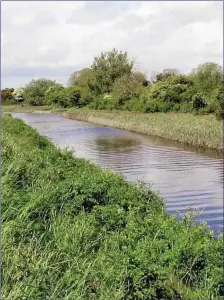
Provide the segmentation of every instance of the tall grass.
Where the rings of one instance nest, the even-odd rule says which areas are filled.
[[[180,222],[165,212],[162,199],[156,194],[145,187],[129,183],[121,176],[105,171],[83,159],[73,157],[71,153],[58,150],[54,145],[20,120],[15,120],[8,116],[2,116],[2,157],[3,161],[2,176],[3,198],[2,209],[3,231],[3,300],[30,299],[34,300],[51,299],[77,300],[90,299],[102,300],[121,299],[222,299],[222,238],[215,240],[211,231],[204,224],[195,227],[189,214]]]
[[[38,110],[44,112],[44,111],[48,111],[52,108],[49,106],[32,106],[19,104],[9,105],[4,104],[4,105],[1,106],[1,110],[3,113],[6,112],[13,112],[30,113]]]
[[[99,111],[83,109],[70,109],[62,114],[66,117],[73,118],[79,120],[83,120],[102,125],[110,126],[133,131],[140,133],[152,135],[192,145],[215,149],[219,150],[223,148],[222,139],[223,135],[222,128],[222,122],[218,120],[212,115],[204,115],[206,116],[188,114],[174,113],[158,113],[148,114],[127,112],[115,111],[117,112],[107,111]]]

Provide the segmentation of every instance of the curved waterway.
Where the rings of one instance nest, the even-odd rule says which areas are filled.
[[[76,156],[87,158],[91,160],[105,169],[107,168],[121,173],[130,181],[143,181],[152,185],[152,188],[159,191],[160,195],[165,199],[165,204],[168,212],[172,214],[177,214],[181,217],[190,207],[200,213],[196,218],[196,222],[206,221],[212,229],[216,232],[223,229],[223,167],[221,154],[214,151],[199,149],[159,138],[134,133],[118,129],[100,126],[85,122],[67,119],[58,115],[42,114],[14,113],[14,117],[23,119],[25,122],[38,130],[38,132],[50,138],[60,148],[72,150]]]

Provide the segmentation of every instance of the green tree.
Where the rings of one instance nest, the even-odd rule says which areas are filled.
[[[45,103],[45,92],[47,91],[49,87],[55,85],[55,81],[43,78],[41,78],[36,80],[32,80],[25,86],[24,93],[24,99],[28,104],[33,105],[44,105]]]
[[[134,98],[138,98],[140,95],[141,91],[143,88],[143,84],[146,79],[145,78],[144,74],[137,72],[139,73],[126,74],[119,78],[114,82],[112,91],[113,98],[115,98],[119,104],[124,104],[125,101]]]
[[[80,71],[74,71],[70,76],[68,80],[67,86],[68,84],[69,88],[70,86],[74,86],[77,85],[77,80],[80,73]]]
[[[86,68],[82,69],[79,73],[79,75],[77,79],[77,85],[83,88],[89,88],[89,84],[91,80],[93,71],[91,68]]]
[[[222,85],[223,75],[223,71],[221,66],[215,63],[209,62],[207,62],[203,64],[200,64],[197,68],[192,71],[192,75],[194,76],[196,85],[197,87],[197,91],[203,94],[206,98],[208,103],[213,101],[217,101],[217,97],[214,95],[218,95],[218,91]]]
[[[132,71],[133,67],[133,61],[129,61],[127,56],[127,52],[122,53],[122,51],[118,52],[115,48],[111,51],[102,53],[99,56],[95,57],[92,66],[91,66],[93,71],[91,81],[89,85],[92,92],[96,95],[107,93],[111,93],[113,85],[116,80],[124,75],[130,75]]]
[[[63,92],[65,88],[60,84],[55,84],[51,86],[46,90],[45,94],[45,103],[48,105],[52,105],[61,103],[60,102],[60,97],[62,96],[62,92]]]
[[[156,77],[156,82],[159,81],[164,81],[168,79],[169,78],[171,78],[179,74],[179,71],[176,69],[164,69],[162,72],[157,74]]]

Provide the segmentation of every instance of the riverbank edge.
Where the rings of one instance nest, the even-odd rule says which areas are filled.
[[[216,120],[214,116],[195,116],[191,114],[169,113],[160,113],[148,114],[128,112],[118,111],[109,111],[99,110],[101,111],[82,109],[69,109],[55,108],[51,109],[46,107],[43,109],[40,107],[37,108],[33,107],[26,108],[24,106],[21,110],[18,108],[11,112],[23,112],[45,114],[57,114],[66,118],[93,123],[99,125],[117,128],[139,133],[158,137],[188,145],[221,151],[223,148],[222,135],[223,137],[222,121]]]
[[[205,124],[205,118],[207,117],[211,124],[213,120],[209,120],[209,116],[197,116],[182,114],[181,115],[177,114],[147,114],[123,112],[119,112],[113,113],[105,111],[90,111],[78,109],[75,110],[71,110],[60,112],[60,115],[66,118],[89,122],[100,125],[122,129],[134,132],[158,137],[184,144],[196,146],[204,148],[213,149],[219,151],[223,150],[222,139],[222,124],[220,124],[220,139],[214,138],[211,135],[211,131],[207,132],[204,131],[204,127],[199,125],[197,128],[194,124],[190,124],[189,127],[185,126],[188,120],[181,122],[181,118],[189,118],[189,122],[198,123],[197,125],[203,120]],[[220,121],[214,120],[214,122],[218,122]]]

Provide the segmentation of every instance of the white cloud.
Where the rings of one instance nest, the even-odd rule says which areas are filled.
[[[183,2],[162,1],[155,2],[151,1],[145,2],[114,2],[110,1],[102,2],[74,2],[65,1],[61,2],[53,1],[30,2],[26,1],[5,1],[1,3],[2,9],[2,30],[1,34],[2,44],[2,87],[19,86],[29,82],[32,78],[45,77],[58,80],[65,84],[71,72],[75,70],[91,64],[94,56],[115,47],[121,50],[127,50],[130,57],[137,58],[139,68],[149,74],[153,71],[159,71],[164,68],[177,68],[183,72],[187,72],[201,63],[207,61],[212,61],[222,64],[223,48],[222,2],[213,1]]]

